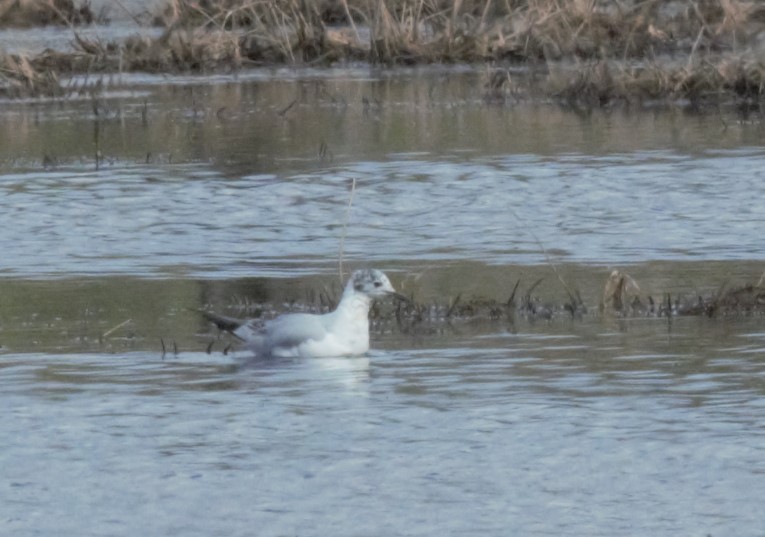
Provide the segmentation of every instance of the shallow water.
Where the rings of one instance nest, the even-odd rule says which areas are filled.
[[[732,327],[700,319],[683,319],[670,333],[663,322],[638,322],[625,331],[602,325],[535,327],[515,333],[499,332],[478,337],[431,338],[401,350],[387,348],[384,340],[367,358],[259,363],[240,370],[227,358],[191,352],[166,361],[147,353],[27,354],[2,357],[4,411],[0,420],[7,439],[2,455],[6,485],[1,510],[4,530],[14,534],[252,534],[278,535],[339,533],[343,535],[508,533],[572,535],[760,534],[759,502],[763,492],[763,351],[765,339],[760,323],[742,323]]]
[[[301,78],[284,71],[254,73],[249,81],[173,86],[133,77],[135,83],[97,100],[7,105],[1,117],[5,141],[0,149],[0,247],[5,254],[1,270],[9,275],[44,277],[78,274],[220,277],[317,273],[333,269],[344,232],[347,260],[358,263],[435,265],[456,260],[475,260],[490,264],[544,264],[543,247],[555,262],[619,265],[655,260],[762,260],[758,230],[765,216],[758,172],[764,157],[761,126],[734,115],[689,116],[680,111],[578,115],[548,106],[487,104],[478,72],[405,72],[398,77],[374,71],[340,71],[335,79],[309,71]],[[357,180],[348,227],[344,230],[350,183]]]
[[[5,448],[0,453],[0,529],[16,535],[214,534],[252,535],[338,534],[488,535],[762,535],[758,501],[764,494],[765,335],[761,317],[618,320],[598,313],[597,303],[611,268],[627,269],[647,295],[709,293],[722,286],[757,281],[763,271],[762,132],[758,117],[727,110],[704,116],[680,110],[575,114],[548,104],[488,101],[481,87],[482,73],[463,68],[380,71],[359,68],[333,71],[258,71],[234,77],[160,79],[135,75],[114,81],[97,101],[3,103],[0,115],[0,399]],[[558,275],[580,290],[590,311],[582,319],[439,322],[415,334],[378,326],[369,356],[355,359],[257,362],[242,366],[243,353],[222,353],[226,345],[192,310],[203,306],[241,315],[266,302],[282,310],[338,293],[337,257],[343,236],[346,268],[372,264],[389,272],[396,287],[424,302],[485,297],[506,300],[519,278],[522,290],[544,275],[540,298],[561,304],[566,297]],[[357,183],[344,231],[351,179]]]

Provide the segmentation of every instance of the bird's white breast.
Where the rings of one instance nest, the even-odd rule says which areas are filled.
[[[327,331],[319,338],[310,338],[295,345],[271,348],[271,354],[283,357],[299,357],[306,358],[359,355],[369,351],[369,336],[368,303],[362,299],[343,302],[334,312],[321,316],[322,323],[326,325]]]

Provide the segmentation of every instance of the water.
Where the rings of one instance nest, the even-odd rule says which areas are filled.
[[[367,70],[340,71],[336,78],[310,71],[301,78],[285,70],[252,74],[243,82],[156,85],[155,78],[124,77],[135,83],[93,102],[88,98],[65,103],[31,103],[5,107],[0,182],[0,247],[6,253],[1,270],[10,275],[41,277],[96,274],[215,277],[312,273],[332,271],[344,232],[347,259],[361,263],[441,264],[455,260],[478,260],[490,264],[546,264],[542,246],[559,262],[619,265],[655,260],[761,260],[762,185],[756,174],[764,159],[760,126],[735,116],[684,116],[679,111],[579,116],[548,106],[487,104],[479,72],[403,72],[399,77]],[[346,232],[343,227],[351,180],[358,180]]]
[[[622,320],[599,314],[597,305],[610,269],[626,269],[640,284],[643,295],[710,293],[720,286],[756,282],[762,273],[762,134],[758,117],[727,110],[706,116],[677,110],[575,114],[548,104],[487,102],[481,86],[482,73],[463,68],[381,71],[359,68],[324,72],[279,70],[203,78],[122,77],[96,103],[86,96],[59,103],[5,102],[0,113],[0,397],[4,447],[0,452],[0,529],[12,535],[391,535],[763,535],[758,503],[764,492],[765,334],[760,316]],[[591,312],[579,320],[557,314],[551,321],[456,320],[405,333],[387,324],[375,327],[370,355],[356,359],[258,361],[248,364],[192,310],[209,306],[232,315],[253,312],[261,302],[281,309],[317,303],[317,293],[338,293],[337,258],[342,239],[346,266],[372,265],[388,271],[395,286],[424,302],[487,297],[506,300],[518,278],[524,291],[541,275],[540,298],[561,304],[566,298],[558,274],[579,289]],[[344,226],[353,178],[356,184],[346,230]]]
[[[447,345],[435,338],[407,350],[375,350],[368,358],[260,363],[243,370],[204,354],[187,353],[165,362],[145,353],[4,356],[2,429],[8,439],[2,456],[6,486],[2,510],[4,529],[12,534],[208,534],[213,531],[234,535],[263,534],[447,534],[502,533],[592,535],[678,533],[760,535],[758,504],[763,488],[763,332],[732,333],[732,328],[694,319],[682,321],[675,336],[661,323],[645,323],[626,333],[604,327],[567,326],[453,339]],[[71,513],[89,513],[83,520]]]

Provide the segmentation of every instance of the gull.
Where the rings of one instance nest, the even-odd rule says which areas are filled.
[[[244,342],[247,348],[260,357],[287,357],[318,358],[362,355],[369,350],[369,311],[374,298],[392,296],[408,301],[406,297],[396,293],[388,278],[382,271],[374,269],[362,269],[353,272],[345,287],[340,301],[334,311],[323,314],[293,313],[284,314],[263,324],[253,320],[241,320],[222,316],[211,312],[201,311],[204,316],[222,329],[230,332]]]

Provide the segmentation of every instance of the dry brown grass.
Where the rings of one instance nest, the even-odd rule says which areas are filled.
[[[91,9],[90,2],[86,0],[76,3],[72,0],[0,0],[0,27],[27,27],[49,25],[68,25],[91,24],[98,18]]]
[[[256,62],[294,62],[312,61],[324,53],[326,31],[321,19],[320,2],[308,2],[293,0],[264,1],[260,0],[234,0],[212,1],[168,0],[167,7],[155,18],[155,22],[173,31],[177,29],[228,32],[237,37],[240,57]]]
[[[57,96],[62,90],[55,70],[42,70],[35,67],[28,56],[22,55],[0,55],[0,94],[11,98],[24,97],[30,95],[36,95]]]
[[[363,61],[386,64],[446,62],[481,62],[493,65],[521,64],[545,69],[550,75],[525,86],[501,72],[486,83],[492,97],[540,92],[572,106],[594,107],[659,99],[687,101],[696,104],[723,96],[758,100],[764,93],[765,67],[751,51],[765,33],[765,4],[741,0],[612,0],[291,0],[169,0],[153,20],[166,29],[159,38],[135,37],[119,43],[88,42],[76,35],[72,52],[46,52],[34,58],[6,57],[1,61],[5,93],[51,93],[48,89],[63,73],[80,72],[152,71],[157,72],[228,70],[263,64],[329,64],[339,61]],[[51,11],[62,21],[88,6],[87,2],[76,6],[72,0],[19,0],[19,4]],[[11,0],[0,0],[0,20],[8,12]]]
[[[657,0],[378,0],[326,0],[315,2],[296,0],[238,0],[212,1],[170,0],[159,21],[167,28],[201,28],[238,32],[241,58],[247,63],[282,62],[297,63],[360,59],[384,64],[409,63],[507,61],[529,63],[569,61],[661,61],[671,55],[688,55],[688,70],[694,67],[693,60],[721,53],[740,53],[765,32],[765,6],[741,0],[706,0],[666,2]]]
[[[750,283],[732,288],[724,284],[712,293],[688,295],[673,298],[669,293],[664,293],[661,302],[656,301],[649,295],[642,295],[639,285],[630,275],[614,269],[606,281],[600,306],[600,312],[610,315],[629,317],[657,316],[661,317],[684,316],[703,316],[714,317],[750,315],[762,315],[765,311],[765,289],[762,278],[755,284]]]
[[[669,66],[656,62],[640,67],[632,67],[617,63],[601,62],[583,65],[574,70],[568,69],[553,73],[546,79],[544,92],[571,106],[589,108],[611,106],[620,104],[639,105],[658,102],[671,103],[683,102],[695,107],[718,104],[725,100],[759,101],[765,94],[765,64],[757,60],[751,60],[740,57],[722,57],[698,62],[688,66]]]
[[[349,52],[366,54],[368,60],[389,63],[495,60],[509,59],[527,61],[573,59],[619,59],[644,58],[693,49],[697,51],[730,50],[743,47],[763,29],[765,6],[739,0],[698,0],[693,2],[646,0],[599,1],[595,0],[396,0],[326,0],[315,2],[295,0],[234,0],[214,1],[169,0],[165,9],[155,20],[166,27],[207,28],[242,31],[280,49],[282,58],[292,61],[310,61],[331,54],[333,46],[341,45]],[[327,37],[338,23],[352,30],[339,42]]]

